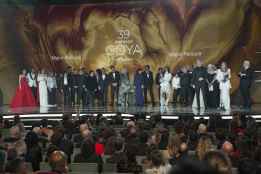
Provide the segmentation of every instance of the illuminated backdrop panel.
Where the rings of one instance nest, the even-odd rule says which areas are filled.
[[[211,63],[215,64],[223,60],[227,61],[232,70],[233,93],[239,85],[237,75],[242,61],[247,58],[251,60],[256,69],[260,68],[260,57],[258,53],[261,48],[261,9],[250,0],[213,0],[209,1],[203,0],[162,0],[155,1],[88,4],[58,5],[39,5],[35,6],[23,5],[1,5],[0,15],[0,87],[4,95],[5,103],[8,103],[17,84],[17,74],[23,68],[34,68],[38,70],[43,68],[49,70],[61,72],[69,65],[78,69],[83,66],[88,70],[104,67],[108,68],[113,64],[119,69],[126,67],[132,72],[148,63],[155,72],[159,66],[170,66],[173,72],[184,65],[192,65],[197,58],[202,58],[205,64]],[[256,102],[260,100],[259,93],[260,89],[257,83],[253,88]]]

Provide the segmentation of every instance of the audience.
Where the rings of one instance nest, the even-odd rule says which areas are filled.
[[[168,174],[170,170],[171,166],[169,163],[164,161],[162,155],[162,153],[158,150],[154,150],[156,151],[152,151],[150,155],[149,160],[151,163],[151,164],[150,168],[146,170],[146,174],[153,174],[157,173],[164,174]]]
[[[33,126],[30,131],[24,129],[24,126],[19,117],[15,116],[14,121],[1,120],[0,145],[0,173],[26,174],[30,173],[25,161],[31,163],[32,171],[38,174],[64,174],[69,172],[69,165],[72,161],[76,163],[97,163],[97,169],[98,173],[106,172],[104,166],[109,163],[115,164],[117,172],[133,173],[162,174],[200,173],[205,174],[232,174],[236,167],[238,174],[260,174],[261,166],[261,129],[252,117],[250,118],[236,114],[230,122],[221,122],[225,120],[219,120],[219,125],[213,126],[213,119],[211,123],[205,120],[181,119],[175,122],[167,123],[156,116],[150,120],[146,120],[143,116],[133,118],[126,122],[119,114],[111,120],[106,118],[101,115],[94,117],[85,116],[73,118],[70,114],[65,114],[61,122],[57,123],[52,123],[45,119]],[[46,172],[42,171],[40,164],[44,158],[49,162],[51,170]],[[6,131],[2,136],[2,131]],[[79,149],[78,153],[75,149]]]

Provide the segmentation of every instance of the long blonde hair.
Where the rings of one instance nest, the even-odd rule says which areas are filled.
[[[211,139],[207,136],[202,136],[199,140],[196,150],[196,153],[199,160],[202,160],[207,152],[211,151],[212,147],[212,143]]]
[[[181,140],[179,136],[177,135],[171,135],[169,138],[169,140],[167,148],[168,152],[170,156],[176,155],[179,151],[181,143]]]

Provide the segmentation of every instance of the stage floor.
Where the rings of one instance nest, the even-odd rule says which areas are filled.
[[[81,115],[85,115],[103,113],[103,114],[116,113],[120,112],[126,114],[137,114],[142,113],[150,115],[162,115],[181,116],[179,115],[186,116],[196,115],[207,116],[217,114],[224,116],[228,115],[232,115],[234,113],[244,113],[250,115],[261,115],[261,104],[257,104],[253,106],[251,110],[242,109],[238,106],[232,106],[231,111],[225,111],[214,109],[205,109],[207,110],[201,109],[200,111],[191,107],[192,106],[186,107],[169,105],[168,107],[152,106],[150,105],[142,107],[131,106],[125,107],[114,106],[114,107],[110,106],[106,107],[79,107],[81,106],[69,107],[60,106],[52,107],[37,107],[29,108],[31,107],[11,109],[7,105],[0,108],[0,114],[5,115],[38,114],[53,114],[70,113],[74,114],[78,113]]]

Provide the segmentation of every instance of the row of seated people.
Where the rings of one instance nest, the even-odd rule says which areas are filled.
[[[233,167],[238,169],[238,174],[243,174],[256,173],[260,172],[261,154],[261,130],[254,119],[250,117],[246,119],[240,115],[234,115],[227,128],[220,126],[217,121],[215,125],[210,125],[209,121],[203,120],[179,120],[169,127],[157,115],[147,122],[137,117],[125,123],[120,116],[116,116],[114,120],[108,120],[100,115],[94,118],[82,117],[73,119],[70,115],[65,115],[62,121],[55,123],[52,127],[48,127],[49,121],[45,119],[38,125],[34,125],[30,131],[26,131],[23,124],[17,115],[11,124],[6,120],[0,119],[2,135],[0,141],[1,147],[0,151],[1,156],[0,161],[2,172],[24,174],[20,172],[24,160],[30,163],[34,173],[41,171],[40,165],[42,161],[52,163],[52,157],[57,160],[62,158],[66,159],[64,163],[66,169],[68,164],[75,163],[97,163],[97,172],[102,173],[104,164],[109,163],[115,164],[118,172],[140,173],[144,172],[148,174],[167,174],[176,166],[193,164],[182,164],[183,161],[197,160],[192,163],[205,163],[205,166],[210,165],[218,173],[231,174]],[[14,171],[13,163],[22,165],[16,167],[18,171]],[[58,170],[54,164],[51,164],[51,169],[55,171]],[[70,171],[70,164],[68,169],[57,173],[65,173]],[[137,156],[142,156],[141,160],[137,162]],[[54,152],[58,157],[53,157]]]

